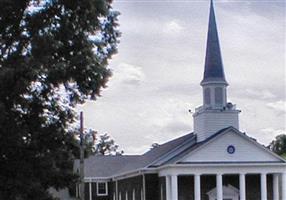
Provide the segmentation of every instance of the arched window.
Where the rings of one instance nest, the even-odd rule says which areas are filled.
[[[205,104],[209,105],[211,102],[210,95],[211,97],[210,92],[210,88],[205,88],[204,91],[204,104]]]
[[[223,92],[222,88],[218,87],[216,88],[215,89],[215,104],[218,105],[222,105],[223,103]]]

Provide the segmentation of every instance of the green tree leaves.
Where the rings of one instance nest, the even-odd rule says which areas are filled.
[[[272,141],[269,146],[271,150],[277,154],[285,157],[286,155],[286,136],[285,134],[281,134],[281,135],[276,136],[275,140]]]
[[[0,157],[0,182],[5,183],[0,185],[0,199],[32,199],[39,200],[52,198],[46,189],[53,187],[57,189],[65,187],[74,182],[76,178],[72,172],[73,157],[72,132],[69,128],[70,124],[74,122],[76,117],[74,110],[75,105],[83,102],[88,98],[94,98],[100,94],[100,89],[104,87],[111,73],[108,67],[108,61],[115,52],[120,34],[117,28],[117,17],[119,13],[112,10],[111,1],[105,0],[80,0],[76,1],[66,0],[0,0]]]

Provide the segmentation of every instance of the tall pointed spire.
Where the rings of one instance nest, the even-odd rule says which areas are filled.
[[[216,22],[214,8],[213,4],[213,0],[211,0],[210,7],[209,21],[208,30],[207,46],[206,51],[205,63],[204,76],[202,81],[201,84],[203,84],[210,81],[216,81],[225,82],[227,85],[225,78],[220,48],[218,35]]]
[[[232,103],[227,101],[227,88],[228,84],[225,79],[222,60],[221,55],[218,35],[213,4],[213,0],[211,0],[208,33],[204,75],[201,85],[203,90],[203,105],[196,109],[195,113],[193,114],[194,124],[194,132],[197,137],[197,142],[203,141],[210,137],[214,134],[223,129],[232,126],[239,130],[239,122],[238,115],[240,111],[235,108]]]

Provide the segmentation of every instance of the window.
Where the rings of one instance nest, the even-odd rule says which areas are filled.
[[[104,196],[108,195],[108,186],[107,182],[97,182],[97,195],[100,196]]]
[[[223,93],[222,88],[217,87],[216,89],[215,87],[215,104],[220,105],[224,104],[223,103]]]
[[[206,88],[205,90],[204,88],[204,104],[210,105],[209,104],[211,103],[210,94],[210,88]]]

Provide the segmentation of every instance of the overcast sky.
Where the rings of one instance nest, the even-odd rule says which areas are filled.
[[[117,55],[113,57],[110,66],[113,71],[113,76],[108,84],[108,88],[102,91],[102,97],[94,102],[88,102],[78,110],[84,110],[85,120],[85,126],[95,129],[102,134],[109,133],[127,154],[133,154],[142,153],[149,149],[152,143],[162,143],[193,131],[193,119],[188,110],[193,110],[202,104],[202,90],[199,84],[202,79],[203,72],[209,9],[209,1],[200,0],[194,1],[188,0],[115,0],[114,8],[122,13],[119,19],[122,35]],[[285,117],[286,113],[285,96],[285,1],[280,1],[222,0],[215,0],[215,9],[226,78],[229,84],[228,91],[228,100],[237,105],[242,111],[240,115],[240,130],[257,139],[260,143],[267,144],[278,134],[285,133]]]

